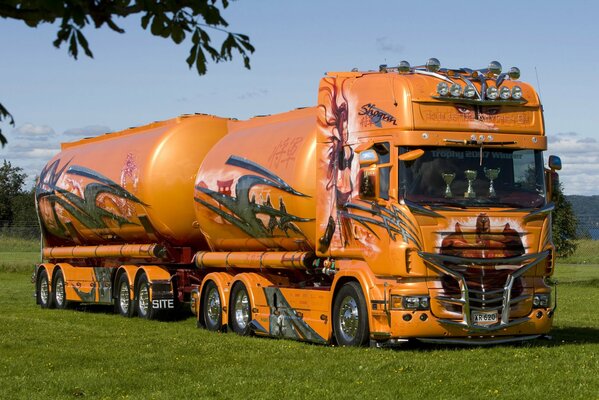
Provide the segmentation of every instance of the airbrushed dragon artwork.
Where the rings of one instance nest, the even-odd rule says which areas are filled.
[[[492,344],[538,338],[550,332],[556,301],[549,279],[554,269],[554,249],[551,238],[552,190],[561,162],[551,155],[545,168],[543,153],[547,146],[540,101],[532,86],[520,80],[517,67],[504,72],[495,61],[486,68],[442,68],[435,58],[413,68],[406,62],[372,71],[330,72],[319,83],[317,106],[242,121],[201,114],[189,115],[63,145],[61,152],[42,170],[35,192],[43,234],[43,259],[33,275],[37,303],[44,307],[66,308],[79,303],[111,304],[124,317],[159,319],[186,306],[195,313],[198,326],[213,331],[229,330],[238,334],[281,337],[324,344],[394,346],[410,340],[440,343]]]

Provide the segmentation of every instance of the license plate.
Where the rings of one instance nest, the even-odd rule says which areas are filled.
[[[498,311],[472,311],[472,317],[473,323],[477,325],[489,325],[494,324],[498,322]]]

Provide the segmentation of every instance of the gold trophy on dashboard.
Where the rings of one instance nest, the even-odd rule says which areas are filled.
[[[473,183],[477,176],[477,171],[475,170],[465,170],[464,172],[467,180],[468,182],[468,186],[467,190],[464,194],[464,198],[475,198],[476,194],[473,189]]]
[[[444,197],[447,198],[452,198],[453,196],[450,186],[454,179],[456,175],[455,173],[441,173],[442,177],[446,184],[446,187]]]

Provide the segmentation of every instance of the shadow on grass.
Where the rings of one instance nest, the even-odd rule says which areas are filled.
[[[118,312],[115,311],[115,305],[82,304],[78,304],[72,307],[73,310],[80,312],[96,314],[109,314],[119,317]],[[188,307],[181,306],[172,312],[165,312],[159,313],[156,319],[159,322],[174,322],[183,321],[193,316]]]

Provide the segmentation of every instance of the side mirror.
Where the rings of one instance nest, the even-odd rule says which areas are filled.
[[[377,199],[379,196],[379,186],[378,182],[379,176],[379,171],[376,165],[371,166],[366,168],[360,168],[358,175],[358,183],[359,195],[362,199],[371,200]]]
[[[552,155],[550,156],[549,157],[548,164],[550,169],[554,171],[559,170],[561,170],[562,166],[562,163],[560,157]]]

